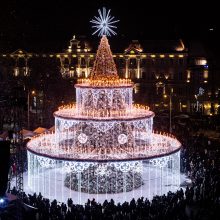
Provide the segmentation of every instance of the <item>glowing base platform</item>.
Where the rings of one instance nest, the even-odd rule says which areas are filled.
[[[75,204],[85,204],[89,198],[91,200],[94,198],[97,202],[102,203],[106,200],[114,199],[117,204],[118,202],[122,203],[125,201],[129,201],[133,198],[137,199],[143,196],[146,198],[151,199],[156,195],[161,195],[166,194],[170,191],[174,192],[180,188],[180,186],[190,181],[185,175],[181,174],[175,176],[169,171],[161,173],[161,169],[158,167],[150,166],[145,164],[143,167],[143,178],[144,184],[140,187],[130,192],[126,192],[114,194],[91,194],[73,191],[66,187],[64,185],[65,174],[61,172],[58,169],[48,170],[36,177],[37,184],[35,190],[31,190],[28,186],[28,172],[24,173],[24,191],[28,194],[39,193],[40,191],[44,198],[49,198],[50,200],[57,199],[58,202],[67,202],[67,198],[72,198]],[[179,184],[176,184],[178,180]]]

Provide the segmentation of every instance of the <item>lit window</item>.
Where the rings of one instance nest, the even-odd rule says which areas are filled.
[[[190,70],[187,70],[187,79],[190,79],[191,75],[191,74]]]
[[[208,77],[208,70],[204,70],[204,71],[203,75],[206,80]]]
[[[166,80],[167,78],[168,80],[169,76],[168,74],[164,74]]]
[[[195,65],[206,65],[207,64],[207,60],[203,58],[198,59],[200,58],[196,59],[195,61]]]

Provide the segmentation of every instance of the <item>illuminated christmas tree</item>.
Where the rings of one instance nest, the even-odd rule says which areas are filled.
[[[91,75],[91,79],[96,80],[114,80],[119,79],[117,72],[116,66],[115,64],[107,37],[104,35],[101,39],[100,45],[99,45],[95,61]]]

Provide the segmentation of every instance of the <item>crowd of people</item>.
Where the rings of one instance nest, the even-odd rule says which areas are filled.
[[[68,199],[67,204],[54,200],[52,202],[48,199],[43,197],[41,194],[37,195],[36,194],[30,195],[22,194],[24,204],[26,208],[24,214],[27,219],[48,219],[75,220],[106,219],[113,220],[128,219],[133,220],[138,219],[161,220],[165,219],[174,220],[183,220],[188,219],[192,220],[196,219],[203,220],[210,219],[214,220],[220,219],[220,151],[218,148],[218,141],[214,141],[202,135],[195,136],[197,127],[193,123],[189,123],[184,128],[177,125],[176,124],[174,132],[183,145],[181,153],[181,171],[191,178],[192,184],[183,189],[180,189],[176,192],[168,192],[167,195],[155,196],[151,201],[146,198],[142,197],[137,200],[133,199],[129,202],[125,202],[116,204],[113,200],[105,201],[102,205],[94,200],[88,200],[85,205],[80,205],[74,204],[74,198]],[[18,193],[15,188],[10,192],[16,194]]]

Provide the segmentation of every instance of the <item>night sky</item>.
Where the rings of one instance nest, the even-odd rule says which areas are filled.
[[[92,32],[91,24],[88,22],[98,13],[97,10],[104,6],[111,9],[111,14],[120,20],[117,32],[117,38],[121,39],[125,38],[130,39],[174,39],[178,38],[189,39],[201,39],[205,41],[212,39],[217,39],[219,36],[219,26],[217,22],[218,15],[217,11],[218,7],[210,1],[205,4],[201,1],[194,2],[193,4],[187,1],[153,1],[146,1],[134,0],[130,1],[118,0],[99,0],[95,1],[79,0],[61,0],[56,0],[52,1],[46,0],[31,0],[27,1],[23,0],[8,0],[1,3],[0,8],[0,50],[10,51],[19,48],[23,48],[27,50],[42,51],[55,51],[66,47],[73,34],[77,36],[81,35],[85,35],[90,39]]]

